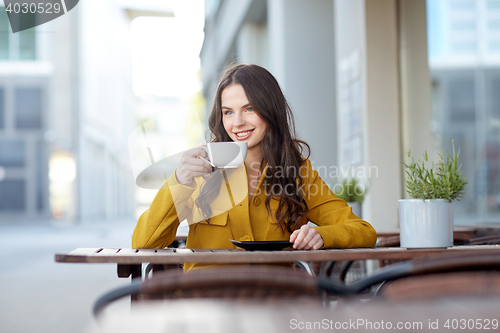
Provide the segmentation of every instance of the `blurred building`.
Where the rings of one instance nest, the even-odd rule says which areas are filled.
[[[432,75],[433,117],[433,136],[436,146],[451,150],[451,141],[455,139],[455,146],[460,148],[462,169],[469,182],[464,198],[455,205],[456,219],[460,223],[470,224],[476,222],[497,222],[500,217],[500,35],[500,0],[428,0],[429,61]]]
[[[312,146],[312,163],[327,183],[343,178],[353,169],[360,178],[370,183],[369,194],[363,205],[363,217],[380,230],[398,228],[398,200],[405,196],[402,171],[403,152],[411,149],[416,155],[431,147],[431,90],[427,51],[426,6],[425,0],[233,0],[205,0],[206,15],[205,40],[201,55],[203,88],[209,106],[212,101],[219,74],[225,65],[235,60],[242,63],[254,63],[268,68],[278,79],[296,116],[300,136]]]
[[[124,217],[131,217],[134,209],[134,180],[131,172],[126,140],[135,125],[129,28],[131,20],[138,16],[173,16],[173,10],[166,5],[158,6],[149,1],[95,1],[80,1],[77,7],[59,18],[35,28],[12,34],[4,7],[0,7],[0,221],[60,218],[88,220]]]

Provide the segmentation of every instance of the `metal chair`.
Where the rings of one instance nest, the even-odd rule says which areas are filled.
[[[338,275],[338,280],[345,284],[347,281],[347,277],[350,270],[353,266],[355,262],[354,261],[336,262],[331,261],[325,264],[322,269],[320,276],[325,277],[331,277],[334,270],[337,265]],[[396,236],[385,237],[378,240],[375,247],[400,247],[400,235],[394,235]],[[454,244],[457,245],[469,244],[471,236],[467,234],[459,233],[454,233]],[[399,260],[379,260],[379,267],[384,267],[384,266],[400,262]],[[500,240],[500,235],[497,239]]]
[[[491,245],[500,244],[500,235],[490,235],[492,236],[487,236],[475,238],[470,239],[468,243],[466,244],[471,245]]]
[[[396,301],[407,301],[424,300],[448,297],[483,297],[500,296],[500,272],[470,271],[464,272],[452,272],[403,278],[387,283],[383,284],[376,296],[389,300]]]
[[[347,286],[343,286],[340,282],[333,281],[323,278],[318,279],[318,284],[320,289],[330,293],[339,294],[346,296],[354,296],[359,294],[369,288],[384,283],[376,293],[375,298],[384,295],[384,289],[387,288],[388,282],[398,280],[398,283],[403,283],[401,279],[418,276],[447,273],[451,272],[455,273],[467,271],[471,272],[500,270],[500,257],[497,255],[477,255],[459,256],[445,255],[447,256],[432,257],[386,266],[373,275],[361,280],[355,282]],[[454,291],[450,288],[450,292]]]
[[[346,261],[342,262],[329,261],[322,265],[320,271],[319,276],[324,277],[332,277],[334,271],[338,272],[338,280],[343,283],[346,284],[349,272],[355,263],[354,261]],[[500,244],[500,235],[496,235],[474,238],[469,234],[457,232],[454,235],[454,245],[487,245]],[[400,235],[395,236],[385,237],[378,240],[375,247],[400,247]],[[384,267],[384,266],[400,262],[399,260],[379,260],[379,267]]]
[[[191,298],[218,298],[236,300],[252,300],[267,301],[291,299],[295,302],[322,304],[322,301],[316,278],[304,272],[296,271],[291,268],[268,266],[229,266],[210,269],[201,269],[186,273],[179,270],[171,270],[157,273],[147,280],[135,282],[131,285],[111,291],[100,297],[93,306],[93,312],[96,318],[106,306],[116,300],[129,295],[141,295],[141,299],[168,299]]]

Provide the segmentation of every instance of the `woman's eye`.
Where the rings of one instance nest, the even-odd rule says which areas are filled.
[[[249,112],[253,112],[253,108],[247,108],[246,111]]]
[[[232,111],[227,110],[223,112],[224,115],[228,115],[232,114]]]

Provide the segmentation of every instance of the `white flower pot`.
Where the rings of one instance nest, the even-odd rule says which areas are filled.
[[[454,226],[453,203],[440,199],[425,200],[419,199],[408,199],[399,201],[400,237],[401,247],[408,248],[443,248],[453,246],[453,230]]]

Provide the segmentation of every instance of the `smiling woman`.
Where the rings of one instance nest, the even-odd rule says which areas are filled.
[[[225,72],[217,89],[209,121],[212,142],[247,142],[248,152],[243,165],[239,169],[224,170],[213,170],[206,158],[205,149],[197,148],[185,152],[177,169],[157,195],[150,207],[140,218],[134,232],[132,245],[136,248],[162,248],[173,242],[179,222],[186,218],[190,226],[187,248],[235,248],[230,240],[243,241],[291,241],[295,249],[312,250],[327,248],[374,247],[376,234],[370,224],[353,214],[350,207],[342,200],[336,197],[312,167],[308,158],[310,146],[296,137],[293,115],[280,87],[274,76],[265,69],[255,65],[233,65]],[[245,199],[240,202],[231,201],[232,205],[221,211],[220,201],[241,190],[242,185],[246,194]],[[308,221],[315,223],[318,227],[310,228]],[[187,263],[184,269],[188,270],[193,266]]]

